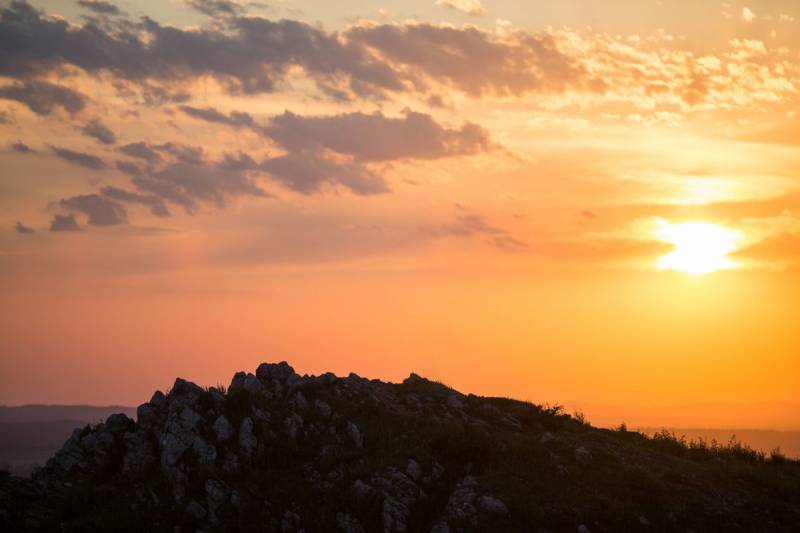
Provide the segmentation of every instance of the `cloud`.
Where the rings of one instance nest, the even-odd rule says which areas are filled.
[[[56,156],[72,164],[93,170],[101,170],[106,168],[106,164],[99,158],[93,155],[87,153],[74,151],[68,149],[50,145],[50,148]]]
[[[480,0],[437,0],[436,5],[442,6],[473,16],[482,16],[486,14],[486,10]]]
[[[798,79],[797,67],[786,62],[786,57],[756,40],[736,39],[730,41],[727,48],[712,54],[699,56],[691,50],[679,47],[662,35],[633,42],[602,34],[587,35],[568,30],[560,30],[553,35],[561,53],[570,58],[583,74],[584,87],[585,93],[582,101],[584,106],[603,105],[613,102],[628,109],[629,120],[675,122],[691,111],[731,110],[740,109],[756,110],[790,100],[796,96]],[[649,118],[641,115],[647,109]],[[650,43],[661,43],[656,48]]]
[[[144,168],[118,161],[117,168],[130,174],[131,182],[139,193],[146,195],[147,199],[141,197],[134,199],[131,195],[124,199],[119,191],[110,193],[123,201],[137,201],[161,213],[166,210],[165,203],[173,203],[182,206],[189,214],[195,211],[199,203],[209,203],[217,207],[225,207],[228,198],[240,196],[267,197],[271,196],[256,182],[259,173],[257,163],[246,154],[224,154],[220,160],[208,160],[202,148],[170,143],[154,145],[141,142],[135,143],[136,153],[159,155],[157,160],[149,157],[151,165]],[[165,205],[163,210],[155,205],[156,199]]]
[[[302,150],[266,160],[260,165],[261,169],[267,172],[277,181],[291,190],[304,194],[311,194],[321,192],[326,185],[332,187],[342,186],[358,195],[370,195],[390,192],[390,188],[386,180],[364,166],[353,162],[343,162],[331,160],[316,152]]]
[[[259,17],[241,16],[225,18],[225,29],[197,28],[184,29],[163,25],[147,17],[138,22],[128,20],[102,27],[89,23],[81,26],[68,24],[63,18],[50,17],[23,1],[15,1],[0,12],[0,75],[24,79],[58,70],[69,64],[92,74],[109,73],[119,80],[139,83],[179,81],[212,76],[233,92],[253,94],[271,92],[286,79],[292,67],[298,67],[328,93],[378,94],[386,90],[399,91],[405,87],[392,68],[365,51],[362,47],[350,45],[334,33],[328,33],[302,22],[290,20],[273,21]],[[216,2],[217,8],[226,3]]]
[[[96,226],[108,226],[112,225],[123,224],[127,222],[127,213],[124,206],[114,201],[96,194],[89,194],[85,195],[80,195],[60,200],[57,205],[62,209],[76,211],[82,213],[88,217],[88,224]]]
[[[581,83],[582,74],[572,59],[561,53],[552,35],[520,32],[503,37],[472,27],[457,28],[450,26],[416,23],[375,25],[367,22],[341,32],[328,32],[296,20],[273,21],[259,16],[230,15],[214,26],[184,29],[163,25],[147,17],[140,22],[127,21],[101,27],[92,24],[70,25],[61,18],[50,17],[23,2],[15,2],[0,13],[0,74],[21,79],[52,72],[70,64],[91,74],[107,73],[120,81],[138,83],[143,91],[169,93],[164,84],[214,76],[229,92],[253,94],[268,93],[283,88],[291,73],[300,72],[315,82],[318,89],[329,98],[344,100],[355,98],[384,98],[389,93],[425,91],[430,83],[443,83],[474,96],[484,93],[507,94],[560,90]],[[218,13],[228,2],[198,2]]]
[[[126,161],[117,161],[115,165],[117,169],[126,174],[133,176],[140,175],[144,172],[139,166],[133,163]]]
[[[453,156],[470,155],[489,150],[492,146],[488,131],[475,124],[467,122],[457,129],[450,129],[442,126],[429,115],[407,110],[400,118],[387,117],[380,113],[367,114],[356,112],[330,116],[300,116],[289,112],[273,117],[264,129],[264,133],[280,145],[290,151],[312,150],[316,151],[327,150],[352,156],[359,161],[395,161],[405,159],[434,159]]]
[[[147,144],[143,142],[134,142],[136,143],[131,143],[118,148],[118,151],[126,155],[136,158],[144,160],[150,163],[154,163],[160,161],[161,157],[157,151],[152,148]]]
[[[136,154],[149,161],[145,167],[124,161],[117,161],[116,168],[127,174],[135,191],[113,186],[104,186],[96,193],[75,196],[63,199],[49,205],[61,210],[78,212],[88,216],[88,225],[101,226],[127,223],[127,210],[123,204],[137,204],[147,207],[153,215],[160,217],[170,217],[169,204],[175,204],[184,208],[189,214],[193,214],[200,204],[210,204],[219,208],[225,207],[230,198],[245,196],[266,198],[272,196],[260,186],[257,180],[264,172],[253,158],[243,153],[225,153],[219,160],[208,159],[202,148],[172,143],[155,145],[139,142],[120,148],[123,152]],[[56,218],[52,224],[57,230],[74,228],[78,229],[76,221],[64,215]],[[61,150],[61,156],[67,159],[86,162],[83,158],[88,155],[52,147],[54,151]]]
[[[154,195],[146,195],[111,186],[106,186],[100,190],[102,195],[110,199],[127,203],[134,203],[143,205],[149,208],[152,214],[159,217],[169,217],[170,213],[164,202],[158,197]]]
[[[423,23],[400,24],[366,24],[352,27],[345,33],[350,42],[359,44],[386,58],[416,88],[421,90],[435,83],[447,85],[475,97],[486,94],[507,95],[520,95],[533,92],[561,91],[569,87],[577,87],[584,83],[584,70],[577,65],[574,59],[561,52],[553,36],[548,34],[517,33],[505,38],[470,26],[460,27]]]
[[[85,108],[87,100],[85,96],[71,89],[42,81],[29,81],[22,83],[17,83],[0,88],[0,98],[12,100],[22,103],[35,113],[44,116],[51,114],[55,109],[60,107],[71,114],[77,113]],[[0,51],[0,71],[4,62],[2,51]],[[0,36],[0,46],[4,40]],[[3,23],[0,22],[0,29]]]
[[[15,226],[15,230],[17,233],[24,234],[30,234],[34,233],[35,230],[22,224],[22,223],[18,221]]]
[[[201,148],[174,143],[154,144],[138,142],[119,147],[119,152],[148,162],[144,168],[127,162],[117,162],[117,168],[129,175],[135,192],[104,188],[101,194],[120,201],[141,203],[150,207],[154,214],[162,215],[168,203],[179,205],[192,214],[202,202],[224,208],[228,198],[243,196],[270,197],[257,181],[265,176],[293,191],[303,194],[315,194],[329,189],[344,188],[359,196],[390,192],[389,184],[373,166],[380,163],[385,170],[387,164],[407,160],[427,160],[476,154],[495,148],[487,131],[471,122],[456,128],[445,127],[426,114],[407,111],[398,117],[388,117],[380,113],[367,114],[356,112],[325,116],[301,116],[286,111],[260,126],[250,114],[234,112],[227,114],[212,108],[181,106],[181,111],[200,120],[252,129],[270,140],[285,153],[258,160],[243,152],[225,153],[217,160],[209,159]]]
[[[534,32],[518,29],[486,31],[476,27],[412,22],[389,24],[361,21],[341,31],[330,32],[297,20],[274,20],[238,13],[238,3],[210,0],[191,4],[208,12],[227,14],[197,27],[178,28],[146,18],[69,24],[62,18],[50,16],[19,0],[0,10],[0,75],[35,83],[30,79],[69,69],[110,78],[121,94],[138,95],[149,105],[188,101],[191,91],[183,84],[211,76],[229,93],[251,95],[289,89],[289,81],[301,75],[312,81],[319,93],[332,100],[387,99],[395,95],[417,94],[437,105],[436,96],[453,89],[471,97],[541,95],[581,92],[587,104],[626,103],[638,114],[643,108],[680,117],[674,97],[682,99],[685,108],[742,108],[766,102],[777,102],[793,94],[797,85],[796,72],[779,53],[755,59],[741,49],[702,56],[676,46],[672,35],[659,34],[638,40],[565,29]],[[247,116],[222,115],[206,115],[209,120],[228,118],[231,126],[248,127]],[[15,97],[31,101],[21,84],[1,89]],[[199,119],[211,109],[186,106],[182,111]],[[53,104],[32,102],[43,113],[53,109]],[[72,104],[73,111],[81,105],[79,96]]]
[[[746,23],[751,23],[756,20],[757,16],[752,10],[747,7],[743,7],[741,11],[741,20]]]
[[[110,129],[99,119],[93,119],[82,127],[80,130],[86,135],[95,139],[102,144],[107,145],[113,145],[116,141],[116,134]]]
[[[259,125],[251,115],[234,111],[227,115],[213,108],[199,108],[181,106],[183,112],[197,119],[228,125],[237,128],[246,127],[271,140],[284,150],[285,154],[262,161],[257,167],[284,186],[296,192],[310,194],[321,192],[327,187],[343,187],[358,195],[368,195],[389,192],[390,188],[386,180],[370,167],[370,163],[390,163],[405,160],[427,160],[476,154],[494,148],[488,131],[475,124],[466,122],[459,128],[448,128],[441,125],[429,115],[406,110],[401,117],[389,117],[377,112],[370,114],[355,112],[324,116],[303,116],[288,112],[273,117],[264,125]]]
[[[520,252],[528,249],[528,244],[515,238],[506,230],[488,223],[483,215],[473,212],[468,208],[456,203],[456,209],[461,213],[456,218],[456,222],[434,231],[434,234],[442,236],[469,237],[483,237],[486,243],[509,252]]]
[[[768,261],[777,260],[790,260],[797,261],[800,257],[800,233],[794,232],[785,232],[772,236],[734,252],[736,256]]]
[[[231,16],[240,14],[244,12],[243,6],[236,2],[228,0],[185,0],[188,5],[199,12],[211,17],[226,16]]]
[[[102,0],[78,0],[78,4],[100,15],[119,15],[123,13],[116,5]]]
[[[209,122],[219,123],[238,128],[241,127],[250,128],[260,130],[254,119],[249,113],[233,111],[230,115],[226,115],[214,108],[209,107],[205,108],[199,108],[185,105],[180,107],[180,110],[191,117]]]
[[[11,148],[15,151],[21,153],[30,153],[34,150],[20,140],[18,140],[11,144]]]
[[[50,224],[50,231],[54,232],[67,231],[80,231],[80,227],[78,225],[74,214],[69,214],[65,215],[61,214],[55,214]]]
[[[504,233],[504,230],[489,224],[482,215],[475,213],[471,213],[458,216],[455,223],[444,227],[442,233],[447,235],[458,236],[470,236],[480,234],[498,235]]]

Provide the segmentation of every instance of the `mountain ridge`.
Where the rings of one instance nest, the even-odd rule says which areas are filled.
[[[0,480],[0,526],[9,531],[103,531],[113,522],[116,531],[387,531],[614,531],[623,530],[677,531],[792,531],[800,526],[800,464],[779,455],[767,456],[740,446],[691,446],[666,433],[649,438],[634,432],[594,428],[559,408],[462,393],[414,374],[398,385],[351,375],[298,376],[287,362],[261,364],[254,373],[237,372],[228,388],[203,388],[179,378],[166,394],[159,391],[137,409],[137,421],[123,414],[113,414],[102,423],[77,429],[61,449],[31,480],[5,475]]]

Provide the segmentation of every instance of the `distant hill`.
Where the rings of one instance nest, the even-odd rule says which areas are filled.
[[[35,422],[51,422],[68,420],[89,423],[103,421],[112,414],[119,413],[124,413],[130,416],[135,416],[136,407],[121,406],[117,405],[107,406],[73,405],[33,405],[9,406],[0,406],[0,423]]]
[[[167,396],[159,392],[138,409],[136,422],[124,414],[112,415],[102,424],[77,430],[33,480],[0,474],[0,531],[163,531],[400,532],[655,531],[799,531],[800,523],[800,463],[778,454],[765,456],[740,445],[685,444],[662,431],[651,438],[635,432],[597,428],[560,410],[507,399],[470,396],[413,374],[400,385],[355,376],[298,376],[287,363],[260,365],[254,374],[237,373],[227,390],[203,388],[178,378]]]
[[[26,405],[22,406],[0,406],[0,466],[4,466],[17,475],[30,475],[34,468],[43,465],[47,459],[53,456],[69,437],[75,428],[102,421],[113,413],[123,413],[129,416],[135,416],[136,408],[123,406],[47,405]]]

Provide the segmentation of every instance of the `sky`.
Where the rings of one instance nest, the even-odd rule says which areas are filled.
[[[301,373],[353,373],[397,382],[413,371],[465,391],[551,403],[616,406],[623,410],[712,404],[705,425],[729,424],[731,412],[748,412],[747,427],[800,429],[796,413],[800,387],[800,3],[774,0],[742,2],[622,0],[419,0],[391,1],[245,0],[3,1],[0,9],[0,403],[140,403],[179,375],[206,385],[227,384],[233,372],[285,358]]]

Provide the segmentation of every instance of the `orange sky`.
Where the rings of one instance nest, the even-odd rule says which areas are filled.
[[[233,371],[287,358],[299,372],[336,371],[399,381],[414,370],[466,391],[577,405],[656,406],[714,404],[705,424],[724,424],[739,403],[779,406],[747,416],[747,425],[798,429],[793,409],[800,389],[800,115],[800,5],[793,1],[734,2],[544,1],[535,6],[509,0],[361,2],[286,1],[269,8],[245,2],[0,2],[0,403],[139,403],[178,375],[206,384],[227,383]]]

